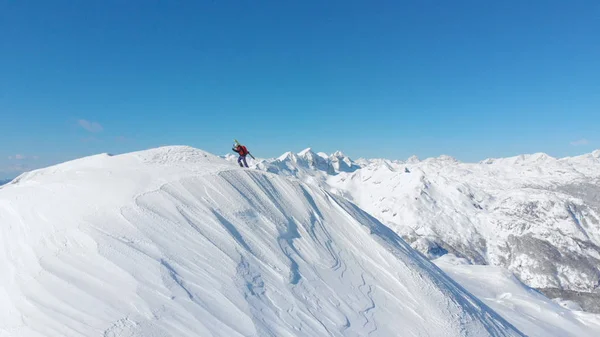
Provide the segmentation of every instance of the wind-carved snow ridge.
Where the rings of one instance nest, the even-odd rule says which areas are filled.
[[[166,147],[129,154],[86,158],[25,174],[17,182],[0,189],[0,269],[0,336],[333,336],[520,336],[524,335],[409,246],[396,233],[348,201],[318,187],[265,172],[238,168],[235,164],[190,147]]]
[[[349,162],[350,171],[317,169],[305,159],[310,150],[295,155],[296,160],[264,160],[255,165],[258,169],[294,177],[327,190],[354,202],[398,233],[416,249],[431,259],[450,253],[468,259],[470,263],[502,266],[513,272],[526,284],[544,291],[548,295],[576,300],[586,310],[600,313],[600,305],[596,304],[600,294],[600,150],[585,155],[558,159],[542,153],[497,159],[488,159],[476,164],[462,163],[449,156],[420,160],[414,156],[405,161],[394,161],[383,159],[361,159]],[[337,154],[320,157],[326,162],[321,167],[330,167]]]

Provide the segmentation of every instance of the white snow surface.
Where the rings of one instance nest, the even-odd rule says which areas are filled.
[[[413,249],[394,232],[346,200],[317,187],[262,171],[242,169],[223,159],[190,147],[168,147],[117,156],[97,155],[24,174],[0,191],[0,336],[140,336],[458,336],[520,336],[520,332]],[[356,169],[339,153],[334,170],[349,171]]]
[[[584,312],[574,303],[570,301],[552,301],[537,291],[528,287],[521,282],[511,273],[504,268],[486,265],[470,265],[463,259],[457,258],[451,254],[447,254],[434,261],[437,265],[455,280],[516,326],[521,331],[529,336],[560,337],[596,337],[600,335],[600,315]]]
[[[473,264],[488,264],[506,267],[530,287],[561,289],[582,292],[600,292],[600,150],[581,156],[558,159],[542,153],[499,159],[488,159],[478,163],[463,163],[449,156],[420,160],[414,156],[404,162],[381,159],[360,159],[354,162],[338,152],[321,161],[315,160],[314,152],[305,150],[301,153],[259,162],[255,167],[266,171],[294,177],[349,199],[387,225],[429,258],[434,259],[448,252],[467,259]]]

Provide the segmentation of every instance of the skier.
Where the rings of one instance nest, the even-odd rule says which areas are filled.
[[[245,146],[238,143],[234,143],[232,149],[233,151],[238,153],[239,154],[238,163],[240,167],[244,167],[248,168],[248,165],[246,160],[246,156],[250,153]]]

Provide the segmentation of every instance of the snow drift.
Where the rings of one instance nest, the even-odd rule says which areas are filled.
[[[167,147],[119,156],[99,155],[24,174],[0,191],[0,336],[367,336],[517,336],[521,333],[405,243],[399,236],[352,204],[321,189],[265,172],[239,169],[226,161],[199,150],[185,147]],[[341,159],[336,166],[345,170],[350,167]]]

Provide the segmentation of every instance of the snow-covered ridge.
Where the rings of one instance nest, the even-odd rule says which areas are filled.
[[[237,168],[236,164],[190,147],[167,147],[117,156],[98,155],[27,173],[0,191],[0,337],[9,336],[353,336],[387,336],[399,334],[429,336],[521,336],[519,331],[411,248],[398,235],[348,201],[309,184],[264,172]],[[338,162],[348,163],[338,155]]]
[[[600,158],[600,149],[591,153],[578,156],[559,158],[555,158],[544,153],[527,154],[506,158],[491,158],[481,161],[482,164],[519,165],[528,165],[553,164],[557,165],[564,164],[587,164],[595,162],[597,163]]]
[[[257,168],[292,176],[321,187],[351,200],[393,229],[425,255],[433,259],[449,252],[465,258],[473,263],[503,266],[514,272],[528,285],[555,294],[557,290],[573,291],[596,298],[594,292],[600,292],[600,150],[585,155],[563,158],[554,158],[543,153],[496,159],[488,159],[479,163],[462,163],[448,156],[419,160],[413,157],[406,161],[393,161],[382,159],[349,161],[354,169],[349,171],[315,170],[313,166],[267,159],[258,163]],[[587,309],[600,312],[600,307],[583,306]]]

